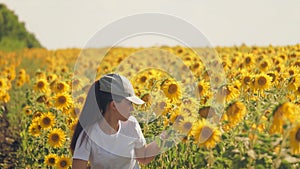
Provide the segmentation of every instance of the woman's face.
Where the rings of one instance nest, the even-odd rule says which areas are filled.
[[[120,116],[120,120],[123,121],[127,121],[130,115],[130,112],[133,111],[133,106],[131,102],[126,99],[122,99],[122,101],[118,103],[116,102],[115,101],[116,105],[115,103],[118,112]]]

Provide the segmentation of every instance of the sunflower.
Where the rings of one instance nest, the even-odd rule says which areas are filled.
[[[83,84],[82,86],[82,81],[80,79],[74,78],[76,79],[72,79],[71,84],[72,91],[73,90],[75,90],[76,91],[82,88]]]
[[[23,107],[23,112],[27,115],[28,115],[32,114],[32,110],[31,106],[28,105]]]
[[[286,78],[292,77],[293,76],[299,74],[299,68],[295,66],[293,66],[286,68],[286,69],[284,74]]]
[[[182,87],[179,85],[180,84],[174,81],[167,81],[169,82],[164,82],[162,86],[162,88],[164,92],[164,93],[171,101],[175,101],[179,99],[181,97],[182,91]]]
[[[29,127],[29,132],[32,136],[37,137],[41,134],[41,127],[38,123],[32,122]]]
[[[177,47],[173,48],[174,55],[175,54],[178,56],[180,56],[186,53],[185,48],[184,48],[180,46],[175,46]]]
[[[44,162],[47,166],[55,166],[56,163],[58,159],[58,156],[55,154],[49,154],[45,157]]]
[[[300,59],[296,60],[295,60],[293,64],[293,66],[298,67],[300,67]]]
[[[231,104],[226,108],[226,112],[223,114],[222,119],[223,122],[226,121],[228,122],[222,126],[224,131],[227,131],[234,127],[239,123],[242,121],[246,114],[246,108],[245,104],[239,101],[237,101]]]
[[[9,93],[5,92],[7,93],[5,93],[0,97],[0,101],[3,101],[4,103],[8,103],[10,99],[10,97]]]
[[[5,78],[0,78],[0,89],[5,90],[9,89],[7,85],[7,79]]]
[[[141,98],[145,103],[145,104],[141,106],[151,106],[152,102],[152,98],[153,100],[151,93],[150,95],[150,91],[143,90],[141,93],[140,99]]]
[[[298,107],[294,103],[288,102],[284,102],[286,103],[280,104],[274,109],[273,114],[273,121],[270,128],[270,134],[276,134],[274,133],[283,134],[284,132],[284,125],[291,124],[293,124],[300,114],[300,111]]]
[[[254,85],[254,89],[261,90],[269,89],[270,88],[272,84],[271,85],[272,78],[269,76],[263,73],[261,73],[255,76]]]
[[[287,85],[288,89],[294,91],[292,90],[296,90],[296,88],[300,83],[300,75],[297,74],[297,75],[292,76],[288,78],[287,77],[287,82],[288,84]]]
[[[271,84],[274,84],[275,86],[278,85],[279,80],[279,76],[277,72],[273,71],[270,71],[265,74],[268,75],[270,78],[271,76]]]
[[[34,86],[34,90],[38,92],[42,92],[42,93],[46,94],[50,91],[49,89],[49,85],[46,79],[39,79],[35,82]]]
[[[56,129],[52,129],[48,135],[48,144],[53,147],[56,148],[61,147],[64,143],[66,141],[66,137],[65,133],[62,129],[58,128],[54,128]]]
[[[300,96],[300,84],[296,85],[295,89],[296,87],[295,94],[299,96]]]
[[[218,74],[214,73],[216,74],[211,74],[210,79],[210,86],[217,87],[218,87],[224,83],[224,78],[226,77],[224,77],[220,74]]]
[[[50,83],[57,79],[58,78],[56,74],[49,74],[49,76],[48,74],[46,78],[49,83]]]
[[[169,99],[167,98],[161,98],[163,99],[154,100],[154,102],[152,106],[151,107],[153,111],[158,116],[163,115],[163,116],[167,114],[171,108],[171,104]]]
[[[40,122],[39,123],[43,129],[48,129],[54,126],[55,122],[55,116],[50,112],[46,113],[45,113],[39,118]]]
[[[58,81],[60,82],[56,82],[53,87],[53,89],[56,93],[60,93],[69,92],[70,87],[66,82]]]
[[[240,95],[239,90],[230,85],[224,85],[220,87],[219,88],[216,95],[216,100],[221,103],[228,102],[229,102],[235,99]]]
[[[76,102],[74,103],[81,105],[83,105],[85,101],[86,97],[86,94],[82,94],[78,96],[76,96],[75,100]]]
[[[70,158],[63,156],[62,156],[57,160],[56,167],[59,169],[66,169],[70,167],[71,166],[71,162]]]
[[[175,123],[175,125],[179,123],[180,121],[184,119],[185,116],[189,116],[187,114],[183,114],[180,110],[182,109],[179,108],[177,108],[170,111],[170,119],[169,119],[171,123]]]
[[[215,122],[219,121],[219,116],[217,115],[217,111],[214,107],[210,106],[203,106],[205,107],[201,107],[198,112],[198,114],[201,120],[202,119],[212,119],[213,122]]]
[[[262,60],[259,64],[259,68],[261,72],[265,72],[268,71],[271,65],[270,61],[266,59]]]
[[[26,71],[24,69],[20,69],[18,73],[20,75],[26,75]]]
[[[37,70],[35,74],[35,77],[41,79],[46,79],[46,75],[45,72],[40,71],[42,70]]]
[[[75,104],[68,110],[71,112],[67,113],[73,118],[77,118],[79,115],[81,111],[82,107],[83,106],[79,104]]]
[[[241,80],[240,78],[242,88],[245,90],[248,90],[246,89],[250,88],[251,84],[253,80],[253,75],[247,72],[243,71],[242,70]]]
[[[203,96],[208,92],[209,88],[209,83],[204,81],[205,80],[200,80],[202,81],[198,82],[197,87],[198,91],[196,92],[198,92],[200,97]]]
[[[244,64],[246,68],[250,68],[254,65],[255,61],[255,58],[253,54],[248,54],[244,56],[243,60],[243,64]]]
[[[76,119],[72,120],[72,121],[68,126],[71,132],[72,133],[73,133],[78,122],[78,119]]]
[[[196,117],[198,116],[197,111],[198,113],[199,107],[200,105],[199,100],[195,99],[197,98],[191,97],[186,97],[188,98],[183,98],[180,103],[182,104],[180,104],[182,111],[182,112],[186,113],[190,116]]]
[[[54,99],[55,101],[55,107],[61,110],[69,109],[72,103],[72,99],[70,95],[66,93],[59,93],[61,94],[57,94]]]
[[[183,134],[185,136],[190,136],[190,134],[193,124],[194,123],[196,119],[194,117],[190,116],[187,116],[183,118],[178,124],[177,128],[181,134]]]
[[[210,149],[214,148],[219,141],[220,141],[221,133],[217,128],[204,119],[203,119],[194,123],[191,130],[191,134],[195,140],[195,141],[199,147],[203,147],[202,146],[208,149]]]
[[[290,147],[291,153],[297,155],[299,155],[300,153],[300,123],[297,123],[299,124],[295,126],[291,131],[289,135]]]
[[[143,72],[138,74],[137,75],[135,78],[135,83],[133,83],[139,86],[146,86],[146,85],[148,78],[148,73],[147,75],[146,71]]]

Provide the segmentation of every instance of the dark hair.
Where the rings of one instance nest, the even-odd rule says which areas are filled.
[[[89,90],[82,110],[80,114],[79,119],[75,128],[74,131],[71,142],[70,147],[70,148],[73,155],[76,145],[76,143],[81,132],[84,131],[80,146],[87,136],[85,130],[93,124],[101,120],[105,113],[107,106],[110,102],[114,100],[117,102],[121,102],[121,100],[125,98],[124,97],[115,95],[110,94],[112,93],[104,92],[99,90],[100,88],[99,79],[92,84],[92,85]]]

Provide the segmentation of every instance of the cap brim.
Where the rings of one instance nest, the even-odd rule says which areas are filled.
[[[132,102],[132,103],[140,105],[145,103],[145,102],[136,96],[129,96],[131,97],[126,97],[126,99]]]

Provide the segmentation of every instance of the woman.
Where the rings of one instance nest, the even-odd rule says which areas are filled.
[[[79,118],[79,121],[75,129],[71,143],[71,149],[73,156],[72,169],[78,169],[87,168],[88,163],[89,161],[92,168],[103,168],[124,169],[139,168],[138,162],[145,164],[149,163],[159,152],[159,146],[154,142],[147,144],[144,137],[138,122],[130,113],[133,109],[132,103],[139,105],[145,103],[135,95],[133,88],[129,80],[121,75],[113,74],[107,74],[95,82],[93,84],[90,89],[84,106]]]

